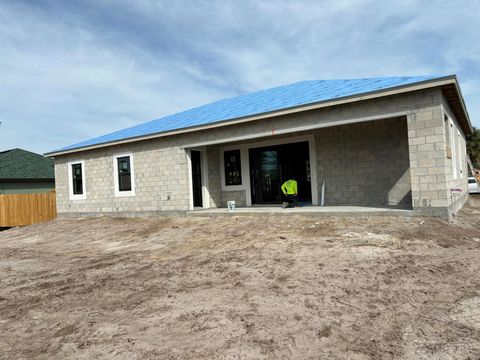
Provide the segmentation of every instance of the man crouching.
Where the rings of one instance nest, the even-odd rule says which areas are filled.
[[[281,189],[286,199],[282,206],[284,208],[291,208],[296,207],[298,206],[297,197],[298,191],[297,186],[297,182],[293,177],[292,179],[285,181],[281,187]]]

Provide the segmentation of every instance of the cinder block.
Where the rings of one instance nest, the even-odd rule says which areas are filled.
[[[433,207],[445,207],[449,206],[448,201],[447,199],[433,199],[432,201],[431,199],[430,205]]]
[[[428,168],[428,174],[431,175],[443,175],[447,173],[447,169],[444,167],[430,167],[432,168]]]
[[[422,145],[418,145],[418,147],[417,148],[419,152],[423,152],[432,151],[434,150],[434,144],[424,144]]]
[[[424,136],[420,136],[422,137],[410,138],[409,141],[409,145],[421,145],[426,143],[426,137]]]
[[[408,123],[408,129],[409,131],[418,129],[422,129],[425,128],[425,122],[423,121],[415,121],[409,120]],[[415,134],[414,136],[416,136]]]
[[[416,120],[419,121],[425,121],[433,119],[433,111],[421,111],[416,113]]]
[[[416,130],[416,135],[417,137],[426,136],[434,135],[435,133],[435,128],[423,128],[425,129],[420,129]]]
[[[427,136],[426,138],[426,142],[428,143],[432,143],[443,142],[444,140],[444,136],[442,135],[434,135],[430,136]]]
[[[418,166],[422,168],[436,167],[436,163],[435,159],[421,159],[419,160],[418,161]]]

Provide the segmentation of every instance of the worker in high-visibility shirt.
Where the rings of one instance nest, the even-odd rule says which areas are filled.
[[[291,179],[289,180],[288,180],[282,184],[281,189],[286,198],[286,202],[283,202],[283,208],[287,208],[296,207],[297,205],[297,194],[298,196],[297,182],[295,179]]]

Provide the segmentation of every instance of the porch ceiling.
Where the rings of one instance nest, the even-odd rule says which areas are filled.
[[[263,138],[266,140],[275,136],[306,132],[319,129],[345,125],[379,120],[392,119],[405,117],[408,113],[408,111],[402,111],[400,112],[393,112],[388,114],[365,116],[367,117],[356,117],[343,120],[335,120],[319,123],[312,125],[293,127],[286,129],[276,129],[274,128],[268,131],[254,133],[250,133],[239,136],[216,139],[194,143],[185,144],[180,147],[187,149],[199,148],[199,147],[211,145],[230,144],[237,142],[252,140],[258,140]]]

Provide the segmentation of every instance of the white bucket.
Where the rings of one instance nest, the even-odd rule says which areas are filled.
[[[229,212],[234,212],[235,210],[235,201],[227,201],[227,208]]]

